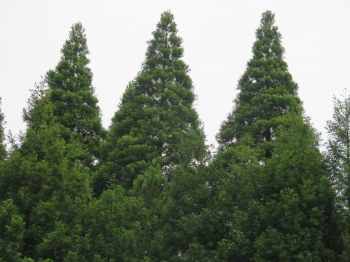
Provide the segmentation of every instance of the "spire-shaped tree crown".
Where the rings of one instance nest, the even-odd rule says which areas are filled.
[[[99,144],[104,131],[103,130],[100,117],[100,110],[97,105],[98,101],[94,94],[94,89],[92,85],[92,72],[88,66],[89,60],[86,55],[89,53],[85,31],[81,23],[76,23],[71,28],[68,39],[65,43],[61,51],[62,56],[60,61],[54,70],[50,70],[47,74],[47,80],[51,93],[50,98],[54,106],[54,114],[59,122],[67,128],[67,133],[62,135],[67,140],[72,138],[71,132],[73,132],[73,138],[77,141],[81,141],[84,145],[86,152],[92,153],[92,156],[82,161],[85,165],[90,165],[94,162],[93,158],[97,157]]]
[[[65,43],[61,51],[62,55],[61,59],[66,60],[73,64],[74,63],[80,62],[80,65],[85,66],[89,63],[89,59],[86,57],[89,53],[89,51],[87,45],[87,41],[84,28],[80,22],[77,23],[71,27],[71,30],[69,34],[69,39],[65,41]]]
[[[189,68],[181,59],[183,55],[182,40],[177,34],[177,30],[173,15],[169,12],[164,12],[153,34],[153,38],[149,41],[145,60],[142,65],[142,69],[134,80],[128,86],[121,100],[118,111],[114,115],[110,129],[109,143],[109,164],[113,173],[117,173],[117,178],[127,187],[131,187],[133,181],[137,175],[145,171],[150,163],[155,159],[162,160],[160,164],[165,174],[172,168],[181,162],[186,161],[190,163],[201,158],[205,152],[204,135],[197,113],[193,107],[195,96],[191,79],[188,74]],[[197,140],[194,147],[189,150],[188,145]]]
[[[235,106],[227,120],[223,122],[217,138],[220,148],[224,149],[245,135],[250,135],[253,139],[253,145],[257,145],[258,142],[268,142],[274,139],[274,131],[280,122],[279,118],[289,112],[302,113],[302,109],[301,102],[297,94],[298,86],[293,80],[286,63],[283,59],[284,49],[281,43],[282,36],[278,31],[278,27],[274,25],[274,14],[267,10],[262,16],[260,25],[256,32],[256,40],[252,48],[253,56],[247,64],[247,68],[239,80],[237,88],[239,91],[235,100]]]
[[[282,35],[278,31],[278,27],[274,25],[275,21],[275,15],[270,11],[266,11],[262,16],[260,26],[256,31],[256,37],[257,41],[254,43],[253,50],[253,55],[259,58],[268,57],[273,57],[283,59],[284,49],[281,44]]]

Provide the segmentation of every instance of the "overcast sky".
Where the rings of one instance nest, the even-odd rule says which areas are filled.
[[[345,88],[350,89],[350,1],[295,1],[264,1],[260,0],[238,1],[179,1],[149,1],[141,0],[109,1],[67,0],[53,1],[47,0],[33,1],[0,0],[0,95],[2,99],[2,111],[5,115],[6,131],[11,130],[15,134],[26,128],[22,120],[22,110],[26,105],[30,90],[48,70],[55,68],[60,58],[60,51],[69,33],[71,25],[79,21],[85,26],[91,62],[90,67],[94,75],[93,83],[102,113],[103,126],[108,127],[128,82],[132,80],[140,70],[145,57],[147,45],[146,41],[150,39],[162,12],[169,10],[174,14],[178,29],[178,35],[183,38],[184,61],[189,65],[197,96],[196,107],[204,126],[208,144],[215,143],[215,135],[218,131],[221,123],[232,109],[238,81],[252,55],[251,49],[255,38],[255,31],[259,26],[261,14],[268,9],[276,14],[276,24],[283,37],[282,44],[285,48],[285,59],[295,82],[299,84],[299,95],[303,103],[306,114],[310,116],[317,130],[325,135],[326,120],[331,119],[333,109],[332,95],[339,96]]]

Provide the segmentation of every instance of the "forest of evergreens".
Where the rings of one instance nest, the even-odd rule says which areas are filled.
[[[350,261],[350,96],[345,92],[342,98],[334,98],[334,112],[332,120],[327,121],[328,141],[323,145],[305,113],[298,92],[298,86],[289,71],[274,14],[268,10],[262,14],[251,55],[237,85],[238,91],[232,111],[227,116],[216,136],[218,147],[213,155],[205,143],[204,129],[193,104],[196,99],[188,65],[182,60],[184,52],[173,15],[169,11],[163,13],[148,45],[141,69],[128,84],[107,130],[101,125],[101,114],[92,84],[92,74],[87,57],[89,53],[85,30],[81,23],[74,24],[61,51],[61,58],[56,67],[48,71],[31,91],[27,106],[23,111],[23,119],[27,128],[17,139],[4,134],[5,115],[0,110],[0,261],[28,262],[39,261],[91,261],[95,262],[138,261]]]

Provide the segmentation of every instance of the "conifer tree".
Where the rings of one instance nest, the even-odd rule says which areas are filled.
[[[350,206],[350,192],[349,188],[350,182],[350,98],[345,91],[341,99],[334,97],[333,100],[334,108],[333,119],[327,121],[327,129],[329,137],[327,144],[327,152],[326,156],[328,161],[327,161],[330,171],[332,174],[333,182],[339,195],[340,199],[342,199],[342,205],[347,206],[348,210]]]
[[[18,207],[21,213],[28,214],[31,210],[33,206],[39,199],[44,199],[48,197],[52,191],[46,193],[44,189],[51,182],[51,190],[56,181],[55,176],[51,175],[55,165],[48,165],[49,161],[54,163],[61,158],[63,147],[63,141],[59,138],[60,126],[55,123],[52,113],[52,106],[45,94],[43,86],[38,85],[32,91],[30,99],[28,101],[28,108],[24,112],[23,117],[27,124],[27,128],[26,132],[21,138],[22,143],[20,147],[12,152],[5,166],[1,181],[2,191],[4,199],[11,198]]]
[[[287,63],[283,59],[284,49],[281,43],[282,36],[278,31],[278,27],[274,25],[275,19],[275,15],[270,11],[266,11],[262,16],[260,26],[256,31],[256,40],[252,48],[253,56],[247,64],[247,68],[238,83],[238,88],[239,92],[235,100],[235,107],[228,117],[223,123],[217,136],[218,143],[221,150],[234,143],[245,135],[248,135],[253,138],[253,145],[258,145],[264,147],[266,152],[266,156],[271,156],[271,151],[269,144],[274,137],[274,131],[278,124],[275,119],[289,112],[301,113],[302,109],[300,100],[297,95],[298,86],[292,79],[291,75],[288,71]]]
[[[61,50],[61,59],[54,71],[50,70],[47,74],[47,80],[51,93],[51,100],[54,106],[53,110],[54,114],[57,118],[57,121],[67,128],[62,136],[67,140],[72,138],[83,143],[84,155],[79,158],[84,165],[91,167],[98,156],[99,144],[104,133],[101,122],[100,115],[100,110],[97,105],[98,101],[94,94],[94,89],[92,85],[92,72],[88,66],[89,62],[87,56],[89,53],[85,31],[81,23],[77,23],[72,26],[68,39]]]
[[[345,89],[341,98],[335,97],[333,99],[333,111],[334,109],[332,120],[328,120],[326,127],[328,134],[328,140],[326,144],[325,158],[329,172],[330,173],[333,186],[337,194],[337,214],[336,218],[338,223],[338,226],[341,232],[336,239],[341,240],[342,241],[337,241],[339,247],[343,252],[342,257],[343,261],[348,261],[350,256],[350,226],[349,228],[350,216],[349,210],[350,204],[350,97]]]
[[[214,162],[222,169],[222,184],[217,203],[218,211],[223,217],[224,224],[220,226],[218,232],[222,232],[222,239],[218,243],[213,254],[224,261],[313,261],[334,260],[336,251],[331,234],[337,230],[331,218],[333,212],[334,194],[318,148],[317,136],[307,120],[302,114],[301,102],[297,95],[297,84],[293,82],[283,57],[284,50],[281,44],[281,35],[274,23],[274,14],[267,10],[262,16],[260,26],[256,31],[256,41],[253,46],[253,57],[248,63],[247,68],[238,83],[239,92],[235,100],[235,107],[222,126],[217,136],[220,150]]]
[[[262,187],[264,199],[262,202],[264,206],[261,216],[267,228],[253,243],[256,250],[254,261],[260,261],[261,256],[267,260],[274,260],[279,256],[279,260],[290,261],[300,260],[311,261],[323,260],[334,261],[337,247],[334,243],[334,236],[339,234],[332,217],[334,210],[334,192],[322,160],[322,156],[318,148],[318,139],[306,119],[296,116],[285,120],[289,125],[279,126],[277,137],[274,143],[273,157],[267,162],[264,183]]]
[[[23,217],[27,230],[30,225],[29,221],[33,208],[37,205],[40,200],[47,200],[52,192],[59,179],[54,175],[54,171],[57,167],[56,162],[60,157],[62,153],[62,140],[58,139],[59,127],[53,122],[52,109],[47,98],[44,98],[45,92],[41,86],[37,86],[32,91],[31,97],[28,101],[28,108],[24,112],[24,119],[27,123],[27,132],[21,137],[22,145],[11,153],[2,173],[0,182],[2,199],[12,201],[18,207],[18,211]],[[30,256],[33,247],[30,245],[35,245],[35,241],[30,238],[26,231],[25,243],[23,253]]]
[[[106,149],[106,163],[102,173],[115,174],[118,181],[126,188],[131,188],[134,180],[137,175],[145,171],[153,159],[161,158],[161,165],[164,175],[168,175],[170,170],[180,163],[193,164],[204,156],[206,150],[204,142],[204,136],[197,113],[193,107],[195,99],[192,81],[188,74],[189,68],[181,59],[183,55],[182,40],[177,34],[177,30],[173,15],[169,12],[164,12],[151,39],[146,53],[146,57],[141,70],[137,76],[128,86],[119,105],[119,109],[113,117]],[[194,146],[190,149],[185,145],[189,143]],[[98,178],[104,182],[111,178]]]
[[[1,175],[0,185],[4,199],[11,201],[17,206],[18,212],[23,218],[25,226],[22,255],[36,260],[45,259],[51,259],[55,261],[62,261],[69,254],[73,255],[82,249],[79,243],[87,242],[83,234],[82,219],[86,216],[85,211],[91,196],[89,184],[90,182],[87,167],[82,166],[79,161],[79,156],[83,154],[82,143],[69,139],[69,144],[62,136],[66,129],[62,124],[56,122],[57,119],[53,112],[54,105],[50,100],[50,90],[45,89],[44,80],[34,89],[28,102],[28,107],[24,112],[23,117],[27,124],[27,129],[21,139],[22,144],[12,152]]]

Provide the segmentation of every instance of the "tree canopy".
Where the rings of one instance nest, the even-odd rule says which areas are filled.
[[[81,23],[76,23],[71,28],[68,39],[61,50],[61,59],[54,70],[49,70],[47,74],[47,82],[51,92],[50,98],[53,104],[53,112],[57,119],[67,130],[64,132],[63,137],[67,140],[71,139],[82,142],[84,153],[80,158],[83,164],[91,167],[99,157],[99,144],[104,135],[104,131],[101,123],[100,114],[100,110],[97,104],[98,100],[94,94],[94,89],[92,85],[92,73],[88,65],[90,61],[87,57],[89,53],[85,31]]]
[[[188,66],[183,59],[184,52],[173,14],[168,10],[162,14],[150,39],[140,71],[127,86],[107,131],[102,127],[97,98],[94,93],[85,30],[81,23],[74,24],[61,51],[61,58],[54,70],[50,70],[32,90],[22,117],[27,129],[16,140],[9,136],[10,141],[6,141],[4,131],[4,114],[0,111],[0,261],[17,261],[21,262],[84,261],[102,262],[127,261],[350,261],[349,202],[349,150],[350,144],[349,97],[345,94],[342,99],[334,98],[334,116],[326,123],[330,138],[321,154],[319,135],[304,112],[298,93],[298,86],[293,80],[283,56],[282,37],[275,23],[275,15],[270,11],[263,12],[252,49],[253,55],[238,83],[238,90],[233,109],[217,133],[218,151],[211,155],[205,142],[203,127],[194,104],[196,97]]]
[[[145,59],[141,70],[135,78],[127,87],[119,105],[119,109],[113,117],[108,136],[106,150],[108,154],[106,158],[106,165],[109,173],[116,175],[116,180],[129,189],[137,175],[145,171],[154,158],[161,165],[164,175],[168,177],[169,171],[181,163],[191,164],[202,159],[206,153],[206,149],[204,141],[205,137],[196,111],[193,106],[195,99],[192,81],[188,74],[189,68],[181,59],[183,55],[182,40],[177,34],[177,29],[174,17],[170,12],[164,12],[153,34],[153,39],[149,40]]]
[[[265,147],[266,156],[271,156],[270,141],[274,139],[274,133],[279,123],[279,117],[289,112],[302,113],[301,102],[297,94],[298,86],[293,80],[291,75],[288,70],[288,65],[283,59],[284,49],[281,43],[282,36],[275,25],[275,16],[270,10],[262,14],[260,25],[255,34],[256,38],[252,48],[253,56],[247,63],[247,68],[239,80],[237,88],[239,91],[235,100],[235,105],[232,112],[228,116],[227,120],[222,123],[219,133],[217,135],[217,140],[219,144],[219,149],[224,150],[226,147],[247,135],[253,138],[252,144]]]

